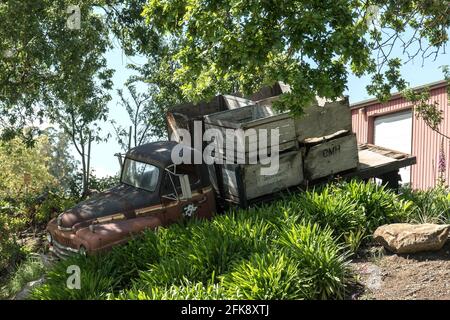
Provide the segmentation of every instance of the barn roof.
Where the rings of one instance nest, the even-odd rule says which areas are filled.
[[[424,85],[413,87],[412,89],[416,91],[421,90],[427,88],[434,89],[442,87],[446,85],[447,85],[447,80],[441,80],[433,82]],[[354,103],[350,104],[350,108],[352,109],[356,109],[366,107],[373,104],[379,103],[379,100],[376,98],[372,98],[364,100]],[[401,97],[401,92],[397,92],[392,94],[390,100],[395,99]]]

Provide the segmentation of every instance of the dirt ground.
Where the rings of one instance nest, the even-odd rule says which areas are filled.
[[[357,275],[359,285],[355,287],[354,293],[351,295],[351,299],[399,300],[450,300],[450,241],[448,241],[440,251],[403,255],[399,255],[387,252],[381,247],[373,247],[365,251],[362,256],[357,258],[351,263],[351,267]]]

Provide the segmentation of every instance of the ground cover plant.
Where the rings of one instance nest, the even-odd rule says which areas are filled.
[[[346,290],[353,280],[348,264],[351,256],[370,235],[377,226],[387,223],[410,221],[414,219],[417,206],[409,196],[398,195],[382,186],[358,181],[334,183],[304,192],[290,194],[275,202],[246,210],[233,211],[217,216],[211,221],[190,220],[154,231],[148,231],[132,240],[126,245],[117,247],[108,253],[99,256],[89,257],[76,256],[58,263],[48,272],[46,283],[33,290],[33,299],[340,299],[345,297]],[[71,290],[66,287],[67,267],[74,264],[81,267],[81,290]]]
[[[29,282],[37,279],[45,272],[45,268],[39,256],[29,254],[24,260],[17,264],[15,272],[9,277],[4,285],[0,287],[0,299],[7,299],[11,297],[20,292],[25,285]]]
[[[402,190],[402,198],[410,200],[413,204],[413,209],[410,218],[411,221],[417,223],[435,223],[450,224],[450,196],[449,189],[443,185],[439,185],[432,189],[424,191],[422,190],[416,190],[406,189]]]

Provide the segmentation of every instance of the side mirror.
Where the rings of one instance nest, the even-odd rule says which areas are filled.
[[[117,153],[113,155],[116,156],[118,159],[120,166],[120,170],[122,171],[123,164],[122,155],[123,154]]]
[[[182,191],[181,199],[185,200],[187,199],[191,199],[192,197],[192,193],[188,175],[181,175],[180,177],[179,175],[180,183]]]

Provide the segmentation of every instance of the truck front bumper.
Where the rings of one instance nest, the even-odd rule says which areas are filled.
[[[126,242],[133,236],[138,234],[146,229],[152,230],[162,225],[161,220],[154,216],[146,216],[137,218],[108,223],[96,224],[92,231],[89,227],[82,228],[74,231],[59,230],[55,219],[49,222],[47,229],[51,236],[50,243],[50,250],[57,256],[64,259],[76,254],[85,254],[92,255],[109,249],[115,245],[121,244]]]

